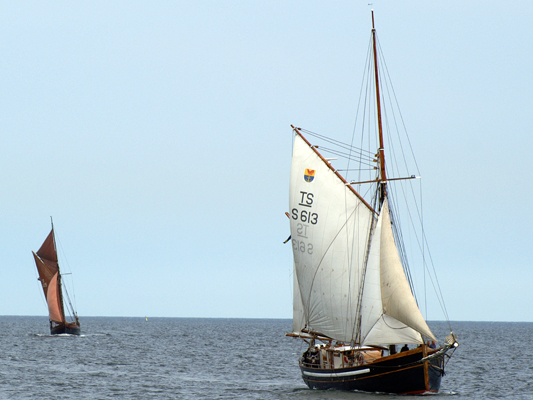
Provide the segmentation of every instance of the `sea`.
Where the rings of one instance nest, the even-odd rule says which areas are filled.
[[[81,317],[82,336],[50,336],[47,317],[0,316],[0,399],[253,399],[330,400],[345,399],[382,400],[405,399],[406,396],[352,392],[310,390],[303,383],[298,365],[298,358],[305,348],[301,340],[284,336],[291,330],[292,321],[283,319],[131,318]],[[452,322],[451,326],[461,344],[447,364],[440,392],[429,397],[445,399],[533,399],[533,323],[467,322]],[[444,322],[429,322],[430,327],[440,339],[449,334],[449,324]]]

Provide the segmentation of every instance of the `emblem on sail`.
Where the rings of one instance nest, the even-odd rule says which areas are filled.
[[[310,169],[305,169],[304,178],[305,181],[307,182],[311,182],[313,181],[315,177],[315,172],[317,171]]]

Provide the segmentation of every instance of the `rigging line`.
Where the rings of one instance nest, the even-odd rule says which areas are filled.
[[[377,110],[373,103],[367,107],[368,129],[367,144],[369,147],[374,146],[374,151],[376,155],[379,153],[380,144]],[[367,93],[370,102],[372,98],[376,98],[377,94],[374,81],[371,78],[374,73],[374,57],[371,57],[368,68]],[[375,190],[376,190],[373,196],[373,204],[376,209],[379,208],[380,198],[379,200],[380,185],[376,185]],[[377,180],[380,175],[380,169],[376,161],[375,172],[375,176]],[[373,48],[373,44],[369,45]]]
[[[63,270],[66,264],[70,272],[70,275],[72,275],[72,269],[68,260],[66,254],[62,245],[61,241],[57,239],[57,235],[53,235],[56,243],[56,247],[59,247],[62,257],[62,266]],[[72,315],[76,315],[75,308],[73,306],[68,293],[66,281],[62,279],[62,286],[65,291]],[[74,305],[76,305],[75,290],[74,285],[74,281],[72,277],[69,278],[69,284],[72,288],[73,295],[74,301]],[[61,275],[62,277],[66,274],[62,273]]]
[[[385,85],[387,89],[387,95],[391,109],[394,109],[391,92],[395,101],[398,112],[411,152],[417,172],[419,173],[419,169],[414,154],[407,130],[405,126],[405,122],[401,113],[401,110],[398,104],[398,100],[390,76],[382,51],[381,46],[379,46],[380,56],[381,61],[388,78],[388,80],[385,80]],[[394,123],[398,134],[399,144],[402,150],[404,165],[407,170],[407,162],[405,158],[405,151],[403,151],[403,143],[399,136],[400,131],[398,128],[398,124],[396,118],[396,113],[392,113]],[[423,227],[423,219],[421,211],[418,207],[418,203],[415,201],[416,210],[422,227]],[[422,247],[422,258],[425,259],[425,244]],[[411,184],[411,189],[413,193],[413,198],[416,199],[413,191],[413,187]],[[426,297],[426,313],[427,311],[427,295]],[[424,281],[425,283],[425,267],[424,269]],[[424,260],[422,264],[426,264]],[[424,283],[424,288],[427,286]],[[412,221],[412,215],[411,217],[411,223]],[[387,123],[388,125],[388,118]],[[403,191],[403,184],[402,189]]]
[[[433,288],[438,295],[437,294],[437,299],[439,303],[450,328],[451,329],[450,321],[449,318],[443,298],[439,283],[435,275],[435,281],[430,273],[428,275],[432,284]],[[434,270],[434,266],[432,263],[433,268]],[[424,266],[427,268],[427,265]],[[429,273],[429,268],[428,271]],[[434,285],[436,284],[437,286]]]
[[[337,154],[345,158],[353,158],[352,153],[354,153],[358,156],[367,160],[371,160],[375,157],[373,155],[368,153],[364,150],[356,148],[350,148],[346,146],[341,146],[337,143],[326,141],[324,139],[320,139],[327,143],[327,145],[318,145],[313,145],[314,148],[321,150],[322,153],[324,153],[324,150]],[[326,147],[328,145],[333,145],[333,147]]]
[[[424,294],[425,305],[426,315],[426,321],[428,318],[427,295],[426,271],[425,264],[426,266],[425,251],[425,247],[427,246],[423,246],[422,258],[423,266],[423,272]],[[420,182],[419,189],[420,201],[421,217],[423,218],[423,208],[422,185]],[[423,219],[422,220],[422,231],[424,228]]]
[[[444,300],[438,279],[437,278],[436,272],[431,252],[427,243],[427,238],[425,234],[425,230],[424,229],[422,230],[424,242],[426,243],[428,254],[436,281],[437,287],[436,289],[435,287],[435,283],[433,281],[431,274],[429,274],[430,279],[434,287],[434,290],[440,295],[438,296],[439,302],[440,304],[450,328],[451,330],[451,326]],[[428,273],[430,273],[429,268],[428,269]],[[438,287],[438,293],[437,289]],[[427,269],[427,264],[426,267]]]
[[[362,171],[372,171],[375,169],[373,168],[354,168],[350,169],[337,169],[337,171],[342,172]],[[368,181],[368,183],[372,183],[376,181],[375,178],[374,180]],[[350,184],[352,185],[357,182],[351,182]]]
[[[340,155],[347,159],[356,160],[360,157],[367,161],[371,161],[374,159],[374,155],[368,154],[367,153],[355,148],[350,149],[346,149],[341,147],[336,147],[316,146],[315,148],[319,149],[323,151],[324,150],[331,152],[335,152]],[[352,154],[355,154],[355,159],[354,157]]]
[[[365,255],[363,263],[364,268],[361,275],[358,296],[356,307],[357,307],[356,317],[354,320],[354,326],[352,332],[352,341],[361,344],[363,340],[362,335],[361,327],[362,311],[363,304],[364,286],[368,269],[368,265],[369,257],[373,241],[372,240],[376,226],[379,221],[373,214],[371,216],[370,227],[368,235],[366,239],[367,243],[365,247]]]
[[[349,320],[348,318],[351,313],[351,306],[350,308],[351,303],[352,283],[352,273],[355,273],[355,271],[352,271],[352,268],[348,268],[348,300],[346,304],[345,316],[345,320]],[[350,241],[349,239],[350,233],[348,229],[346,229],[346,247],[348,258],[348,266],[352,265],[353,258],[354,256],[353,252],[349,252],[350,246]],[[344,189],[344,203],[345,207],[344,208],[344,215],[347,216],[348,214],[348,190]],[[355,240],[355,234],[354,237]]]
[[[432,257],[431,252],[428,241],[426,236],[424,227],[423,223],[422,202],[422,195],[420,195],[421,202],[420,211],[417,206],[417,210],[422,229],[422,249],[424,266],[428,273],[438,299],[442,310],[448,323],[450,330],[452,330],[449,318],[445,304],[443,295],[441,290],[440,285],[434,263]],[[432,276],[425,258],[426,250],[427,248],[427,254],[428,254],[433,271],[433,276]],[[435,278],[435,282],[433,282],[433,277]],[[422,190],[420,186],[420,193]],[[434,286],[436,281],[436,287]]]
[[[362,169],[363,170],[373,170],[373,168],[374,164],[369,161],[365,162],[361,161],[359,161],[360,165],[365,167],[366,168],[361,168],[343,169],[339,169],[335,168],[336,171],[358,171]],[[354,161],[354,159],[352,158],[344,157],[341,155],[334,152],[329,152],[328,154],[339,156],[339,157],[344,158],[350,161]],[[347,181],[351,181],[348,178]]]
[[[389,71],[382,52],[381,45],[379,48],[385,71],[388,78],[388,82],[390,82],[390,90],[387,91],[391,108],[393,108],[392,99],[393,97],[396,104],[396,108],[398,112],[405,136],[406,140],[407,140],[413,161],[414,162],[417,174],[420,175],[420,171],[417,162],[412,146],[401,110],[399,106],[397,97],[390,76]],[[418,208],[418,202],[416,202],[416,196],[412,190],[413,198],[415,199],[415,203],[419,219],[421,223],[421,226],[423,226],[423,217],[421,209]],[[408,169],[407,162],[405,158],[405,151],[403,151],[403,143],[400,139],[399,143],[402,149],[402,154],[404,162],[406,169]],[[399,132],[398,125],[396,119],[396,115],[397,114],[393,113],[393,117],[397,130],[399,139]],[[390,94],[392,93],[392,98],[391,98]],[[387,90],[389,87],[387,84]]]
[[[425,235],[425,231],[422,225],[421,230],[422,238],[419,237],[415,228],[411,213],[408,207],[408,212],[415,237],[421,252],[423,248],[427,248],[430,257],[433,270],[433,275],[432,275],[424,256],[423,261],[424,270],[427,270],[431,282],[438,301],[440,305],[444,315],[449,324],[449,319],[440,287],[433,261],[431,257],[431,253]],[[413,184],[410,182],[411,186]]]
[[[384,66],[386,74],[391,82],[391,89],[393,96],[394,99],[396,103],[398,112],[399,114],[400,120],[404,129],[405,135],[408,142],[412,157],[415,164],[418,175],[420,175],[419,168],[416,159],[415,155],[407,130],[403,116],[403,115],[399,106],[398,100],[395,92],[394,87],[392,84],[392,80],[390,79],[390,75],[386,63]]]
[[[353,259],[359,260],[359,246],[356,246],[355,251],[353,251],[353,244],[359,241],[359,231],[356,227],[356,223],[358,215],[356,211],[360,205],[360,203],[357,204],[354,211],[349,214],[348,203],[348,190],[344,190],[345,203],[346,231],[346,246],[349,262],[349,266],[353,265]],[[364,282],[364,274],[359,278],[359,268],[354,269],[350,267],[348,269],[348,300],[346,303],[345,317],[346,321],[349,321],[349,317],[354,314],[352,307],[352,282],[355,282],[351,275],[355,275],[355,280],[359,281],[358,288],[358,300],[355,306],[356,308],[355,312],[356,316],[352,329],[352,333],[351,337],[353,341],[355,326],[358,320],[357,316],[360,302],[359,300],[360,296],[359,294],[362,290],[362,286]],[[351,219],[352,215],[354,215],[354,227],[351,233],[348,227],[347,222]],[[353,235],[350,242],[350,234]],[[373,218],[373,213],[370,217]]]
[[[71,303],[70,297],[66,288],[67,287],[63,287],[64,290],[66,295],[69,306],[70,307],[69,312],[71,313],[71,317],[73,317],[73,319],[76,315],[76,313],[73,306],[72,305],[72,301]]]
[[[394,210],[399,210],[399,205],[396,199],[400,197],[396,195],[396,186],[389,186],[391,205],[391,211],[394,216],[393,225],[393,230],[404,270],[413,294],[416,300],[416,294],[412,274],[410,270],[402,234],[400,213],[398,213]],[[391,155],[391,163],[387,163],[387,170],[392,169],[393,173],[388,176],[392,176],[396,173],[400,175],[400,169],[397,163],[398,158],[395,151],[395,147],[392,142],[391,127],[389,123],[387,104],[383,101],[383,107],[382,111],[384,118],[381,120],[385,122],[385,129]],[[388,89],[388,86],[387,82],[381,82],[384,89]],[[392,112],[393,120],[394,118],[394,112]],[[401,181],[400,183],[401,187],[403,188]],[[388,90],[383,91],[388,93]]]
[[[351,148],[339,146],[338,144],[334,143],[328,143],[325,145],[315,145],[314,147],[321,150],[325,149],[331,151],[333,149],[340,154],[348,155],[352,153],[356,154],[356,156],[361,156],[368,160],[374,159],[374,155],[369,153],[365,150],[358,149],[353,147]],[[333,145],[333,147],[328,147],[328,145]]]
[[[370,106],[369,105],[372,98],[373,88],[372,82],[370,78],[372,71],[373,64],[372,63],[373,58],[372,55],[372,35],[370,38],[367,54],[367,58],[361,91],[363,94],[363,88],[365,89],[364,94],[364,101],[363,112],[361,112],[362,118],[360,140],[360,147],[363,148],[365,141],[365,137],[367,138],[366,143],[369,149],[366,151],[375,157],[375,150],[371,151],[372,142],[370,139],[371,126],[369,122],[374,121],[374,131],[376,131],[376,123],[375,118],[372,118],[372,114],[375,113],[375,108]],[[360,170],[358,176],[358,181],[363,181],[362,174],[362,170]],[[354,124],[354,130],[352,138],[352,143],[353,143],[356,131],[356,127]],[[359,163],[362,164],[362,158],[360,158]],[[376,204],[374,200],[374,208],[376,208]],[[366,131],[369,135],[364,135]],[[364,177],[370,177],[371,173],[370,175]],[[366,87],[364,84],[366,81]],[[355,122],[357,124],[357,118]]]
[[[379,131],[379,126],[376,104],[371,104],[371,99],[377,99],[377,91],[373,77],[375,74],[375,59],[373,56],[373,33],[370,34],[368,49],[367,72],[366,89],[365,94],[369,105],[365,105],[367,112],[364,116],[368,119],[367,138],[367,145],[370,150],[373,146],[373,154],[379,151],[380,146]],[[376,185],[372,200],[373,208],[378,209],[380,185]],[[376,179],[380,177],[379,166],[375,165],[375,175]],[[363,142],[364,136],[362,133],[361,138],[361,146]],[[372,139],[372,132],[374,136]]]
[[[415,201],[416,208],[420,223],[422,232],[422,238],[419,237],[413,220],[413,216],[407,202],[406,203],[407,214],[408,214],[418,246],[423,257],[423,262],[424,270],[428,272],[431,283],[447,322],[449,323],[449,319],[444,300],[435,268],[425,233],[424,226],[423,226],[417,202]],[[432,275],[425,258],[425,248],[429,254],[433,270],[433,275]],[[414,194],[413,183],[409,182],[411,192],[416,201],[416,197]],[[399,182],[404,193],[404,198],[408,197],[403,189],[403,183]]]
[[[390,202],[390,206],[389,208],[391,217],[392,225],[392,229],[401,260],[403,269],[409,284],[411,291],[417,302],[416,297],[416,292],[413,283],[412,275],[410,269],[408,260],[406,254],[402,233],[399,224],[399,222],[396,217],[396,207],[393,203],[395,202]]]
[[[405,207],[411,223],[411,227],[413,228],[413,233],[418,244],[419,250],[420,248],[421,253],[423,253],[422,248],[413,219],[412,215],[411,210],[407,201],[406,200]],[[402,191],[404,194],[404,198],[406,198],[405,189],[404,190],[404,185],[401,181],[400,183]],[[402,250],[405,254],[405,260],[408,264],[407,258],[406,251],[404,247]],[[413,284],[412,290],[415,297],[416,299],[416,295],[414,290],[414,286]],[[412,181],[408,183],[412,186]],[[404,245],[403,241],[403,237],[402,240],[402,245]],[[424,262],[423,260],[423,264],[424,266]],[[410,269],[409,272],[410,274]],[[411,284],[413,283],[412,281]],[[418,304],[418,299],[417,302]]]
[[[387,92],[389,103],[392,109],[394,109],[393,102],[392,103],[391,92],[393,95],[393,97],[396,103],[396,109],[398,112],[403,127],[403,131],[408,142],[416,169],[417,173],[420,174],[419,170],[409,138],[403,117],[398,102],[397,97],[395,93],[393,84],[389,74],[386,62],[385,62],[381,47],[379,47],[383,61],[384,68],[387,74],[388,79],[386,82]],[[401,152],[406,170],[409,170],[405,156],[405,152],[403,146],[403,142],[400,137],[400,131],[396,118],[396,113],[393,112],[392,114],[395,126],[396,126],[396,132],[398,132],[398,142],[401,148]],[[418,203],[416,200],[416,196],[412,189],[413,199],[415,199],[415,204],[420,222],[423,227],[423,220],[422,216],[421,211],[418,207]],[[423,249],[422,252],[423,255]]]
[[[405,204],[405,208],[409,217],[410,224],[413,230],[413,233],[418,244],[419,249],[422,256],[422,265],[425,266],[426,263],[425,258],[425,246],[422,244],[417,232],[417,230],[413,220],[413,215],[411,209],[407,200],[407,195],[405,191],[404,184],[403,182],[399,182],[402,191],[404,195],[403,197],[406,199]],[[406,263],[408,264],[406,249],[404,247],[403,250]],[[426,290],[425,277],[425,271],[426,267],[424,267],[424,292]],[[410,188],[413,193],[413,186],[412,182],[409,182]],[[423,229],[423,223],[420,223],[421,229]],[[402,245],[405,246],[404,242],[402,237]],[[427,311],[427,298],[426,300],[426,313]],[[394,191],[396,191],[396,187],[394,187]],[[438,295],[437,291],[434,292]],[[415,199],[415,205],[416,203],[416,197]],[[400,229],[399,232],[403,232]],[[403,237],[403,234],[399,235]]]
[[[355,115],[355,119],[354,124],[350,146],[350,148],[354,148],[353,144],[354,144],[356,130],[357,126],[357,122],[359,117],[359,110],[360,110],[363,91],[364,85],[365,80],[368,80],[367,74],[363,73],[363,75],[360,87],[357,107]],[[365,67],[363,71],[366,71],[370,56],[370,44],[368,45],[367,51],[367,55],[365,63]],[[364,150],[361,142],[361,150],[359,159],[361,164],[362,155]],[[366,151],[371,159],[373,159],[373,153],[369,151]],[[365,98],[363,111],[366,107],[366,95]],[[362,126],[364,132],[364,112],[363,115],[363,121]],[[349,168],[351,158],[350,157],[347,168]],[[371,36],[370,38],[370,42],[371,44]],[[361,135],[362,140],[363,135]]]
[[[409,215],[414,234],[420,250],[424,247],[427,247],[428,253],[430,257],[433,270],[433,274],[432,276],[424,257],[423,264],[424,270],[427,270],[430,281],[432,285],[438,301],[442,311],[448,323],[451,331],[451,327],[449,323],[449,319],[448,315],[443,298],[442,292],[439,283],[434,265],[432,260],[431,255],[425,234],[425,231],[422,225],[422,240],[417,234],[409,207],[407,207],[407,214]],[[424,241],[426,243],[424,246]],[[412,182],[409,183],[412,185]]]
[[[349,160],[358,160],[352,156],[352,152],[348,153],[343,152],[337,149],[329,148],[321,146],[317,146],[317,148],[322,151],[320,152],[323,154],[327,152]],[[365,163],[366,165],[370,165],[373,159],[373,157],[369,157],[365,155],[364,158],[365,158]],[[355,153],[360,155],[360,158],[364,157],[360,153]]]
[[[363,152],[368,152],[369,154],[373,154],[363,149],[358,149],[354,147],[355,146],[340,141],[327,136],[323,135],[302,128],[298,128],[303,132],[307,134],[305,135],[313,136],[330,143],[334,144],[339,147],[347,149],[347,150],[356,149]]]
[[[388,112],[386,106],[390,104],[391,113],[397,135],[398,143],[400,147],[405,169],[409,170],[405,156],[405,152],[403,149],[403,143],[401,139],[400,132],[397,122],[395,108],[401,117],[401,112],[394,90],[393,86],[382,49],[378,38],[378,46],[381,64],[384,68],[386,74],[381,74],[383,77],[382,86],[387,94],[388,104],[384,102],[384,112]],[[396,156],[395,150],[395,146],[392,145],[391,127],[389,123],[390,118],[386,118],[387,130],[390,150],[394,156],[394,163],[391,165],[396,167],[399,174],[400,169],[397,161],[399,157]],[[393,93],[396,103],[396,107],[394,107],[391,97],[391,93]],[[407,139],[408,137],[404,123],[403,126]]]
[[[372,216],[369,236],[367,239],[367,244],[365,253],[364,268],[359,279],[359,285],[357,297],[356,310],[352,328],[352,342],[361,342],[361,318],[362,302],[366,272],[368,260],[368,254],[371,241],[370,240],[373,231],[374,223],[374,216]],[[354,147],[353,144],[354,143],[358,117],[361,104],[363,89],[365,80],[366,78],[368,89],[368,75],[363,74],[363,80],[361,84],[358,103],[351,142],[350,149]],[[371,45],[370,47],[372,37],[370,37],[370,43],[367,49],[367,57],[366,64],[369,65],[369,61],[371,58]],[[363,112],[363,118],[361,140],[361,149],[363,144],[365,115]],[[367,163],[363,163],[363,152],[360,150],[358,159],[360,166]],[[367,99],[367,92],[365,89],[365,98],[363,103],[366,109]],[[347,170],[350,166],[350,161],[352,160],[351,155],[348,159]],[[371,155],[370,160],[373,160],[373,153],[369,151],[366,153]],[[361,168],[359,171],[359,177],[361,174]],[[368,66],[365,70],[369,70]]]
[[[395,93],[394,86],[392,80],[390,77],[384,55],[381,47],[379,44],[380,59],[384,68],[386,75],[384,78],[384,86],[386,86],[386,90],[388,102],[392,110],[396,109],[401,118],[401,112]],[[395,112],[391,112],[392,116],[396,130],[398,138],[398,143],[401,149],[401,153],[403,158],[405,168],[408,169],[407,162],[405,156],[405,152],[403,148],[403,143],[400,137],[400,130],[398,127],[398,125]],[[394,107],[393,102],[391,96],[392,92],[394,99],[396,103],[396,108]],[[405,135],[408,139],[407,131],[404,123],[403,125],[404,129]],[[401,119],[403,123],[403,118]],[[412,147],[411,152],[412,154]],[[416,159],[415,162],[416,165]],[[418,167],[417,170],[418,173]]]

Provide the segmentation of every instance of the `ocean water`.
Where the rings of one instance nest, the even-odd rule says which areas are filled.
[[[0,399],[265,399],[327,400],[332,399],[405,399],[405,396],[348,392],[309,390],[301,379],[297,358],[306,349],[300,340],[284,336],[291,328],[291,321],[264,319],[196,319],[164,318],[125,318],[82,317],[82,336],[49,336],[47,317],[24,317],[0,316]],[[430,395],[447,399],[533,399],[533,341],[533,323],[454,322],[452,326],[461,344],[448,364],[439,395]],[[431,322],[430,326],[440,339],[449,332],[446,322]]]

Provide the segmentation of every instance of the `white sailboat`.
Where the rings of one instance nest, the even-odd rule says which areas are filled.
[[[440,347],[434,344],[438,341],[428,326],[418,306],[410,283],[405,271],[407,267],[399,251],[401,237],[392,230],[398,228],[392,209],[388,186],[391,181],[399,179],[412,179],[413,176],[388,178],[385,160],[385,146],[382,123],[376,37],[374,25],[372,29],[371,51],[373,63],[376,127],[376,145],[369,161],[374,164],[372,178],[357,183],[372,188],[363,196],[349,183],[316,146],[310,143],[304,136],[304,130],[293,126],[294,140],[290,180],[289,213],[294,262],[293,332],[287,335],[302,338],[310,345],[299,360],[303,379],[310,388],[352,390],[412,394],[438,391],[446,362],[458,345],[455,334],[451,333]],[[356,150],[347,144],[333,154],[346,155],[353,163]]]

